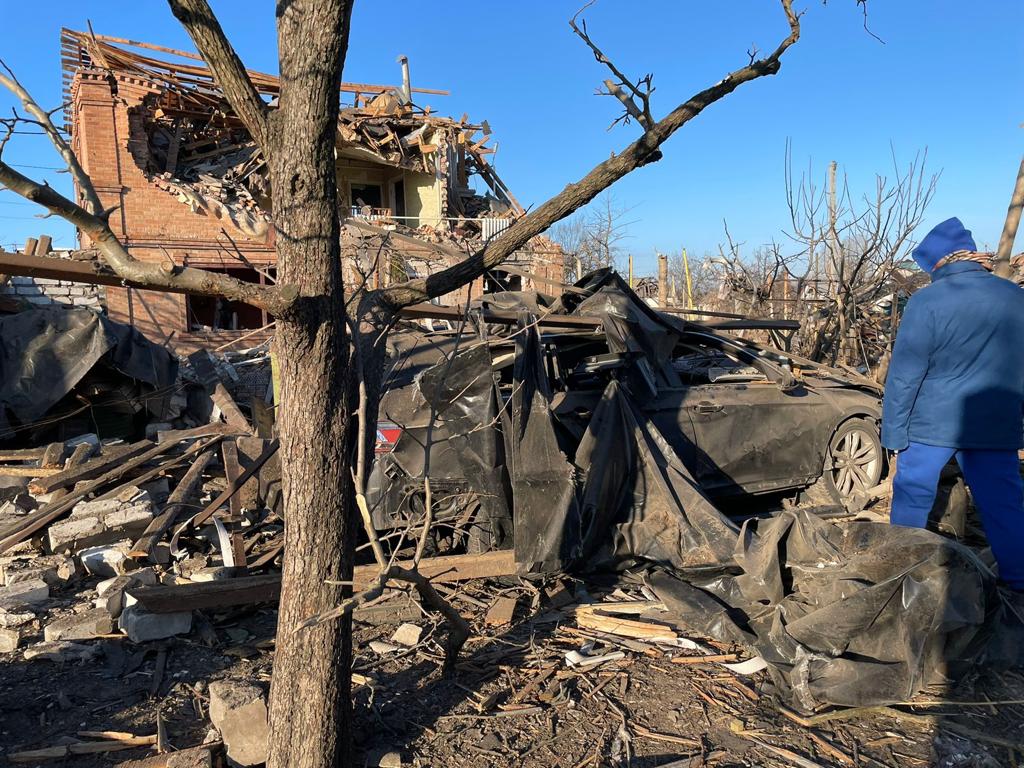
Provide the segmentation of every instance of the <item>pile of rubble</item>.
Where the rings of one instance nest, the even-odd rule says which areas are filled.
[[[196,614],[182,586],[206,586],[243,574],[258,574],[274,568],[283,548],[280,471],[273,431],[269,359],[265,347],[214,358],[203,350],[179,361],[166,361],[167,351],[94,314],[79,326],[74,310],[34,310],[6,317],[42,323],[47,343],[29,335],[23,341],[38,359],[64,360],[65,376],[39,410],[27,411],[17,392],[3,391],[5,445],[21,445],[40,435],[59,436],[77,417],[62,410],[67,398],[79,398],[99,430],[31,447],[0,448],[0,658],[33,664],[90,665],[110,658],[110,641],[146,646],[196,632]],[[81,739],[7,757],[15,761],[30,761],[155,745],[148,737]],[[103,374],[136,386],[131,425],[105,418],[89,401],[103,398],[91,388]],[[243,691],[210,687],[210,716],[225,734],[240,716],[251,732],[254,698]],[[127,347],[147,358],[152,368],[174,371],[173,384],[162,383],[161,408],[146,408],[148,386],[116,367],[136,371],[125,359]],[[86,360],[76,379],[67,372],[78,346],[62,347],[63,332],[92,340],[105,354]],[[132,339],[104,350],[102,343],[124,332]],[[130,439],[132,428],[146,434],[142,440]]]

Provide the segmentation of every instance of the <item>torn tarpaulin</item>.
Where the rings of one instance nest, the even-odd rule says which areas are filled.
[[[1005,608],[990,571],[969,548],[926,530],[895,527],[874,522],[830,523],[806,511],[788,512],[772,519],[746,521],[733,553],[736,566],[714,575],[661,571],[652,576],[650,584],[681,623],[718,639],[748,646],[768,662],[771,676],[788,703],[805,712],[828,705],[871,706],[909,700],[927,683],[938,681],[972,663],[1019,664],[1022,646],[995,635],[1008,632],[1023,640],[1019,621],[1003,622]]]
[[[583,557],[576,565],[612,564],[628,558],[640,559],[677,568],[709,567],[729,561],[738,530],[702,493],[693,478],[652,422],[644,418],[624,388],[614,381],[609,384],[588,425],[574,459],[583,476],[579,492],[585,544]]]
[[[575,492],[574,471],[558,445],[554,417],[550,407],[551,393],[541,352],[541,342],[532,318],[524,313],[516,339],[509,437],[510,475],[512,489],[515,559],[522,572],[550,572],[559,570],[580,557],[584,539]]]
[[[0,317],[0,438],[10,436],[10,422],[25,424],[40,418],[73,388],[97,363],[101,363],[131,378],[157,389],[173,384],[177,371],[177,361],[168,351],[150,341],[132,327],[111,320],[86,308],[40,307]],[[147,406],[159,417],[163,406],[163,398],[146,399]]]
[[[547,313],[601,315],[601,329],[540,332],[527,311],[530,303],[509,295],[502,306],[526,311],[516,330],[501,330],[422,372],[413,390],[421,405],[393,454],[380,457],[374,467],[375,524],[396,526],[387,498],[406,498],[423,488],[423,396],[439,410],[429,477],[450,483],[465,499],[486,498],[511,508],[517,565],[522,572],[593,571],[649,564],[662,569],[653,584],[681,623],[698,632],[748,647],[766,659],[782,698],[803,711],[831,704],[864,706],[906,700],[951,665],[1011,659],[1024,645],[1004,642],[998,653],[992,641],[1005,614],[991,574],[969,550],[930,533],[859,522],[846,527],[794,512],[737,529],[708,498],[724,486],[701,468],[712,467],[735,487],[751,493],[805,487],[820,477],[827,443],[843,420],[876,416],[871,398],[837,372],[818,368],[820,375],[795,377],[771,350],[654,313],[618,277],[602,271],[582,280],[575,291],[549,304]],[[724,383],[676,365],[695,356],[712,365],[728,359],[761,376],[738,372]],[[445,519],[456,523],[473,513],[468,504]],[[423,354],[408,356],[411,365],[424,362]]]

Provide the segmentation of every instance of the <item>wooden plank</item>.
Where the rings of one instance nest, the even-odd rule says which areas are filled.
[[[86,462],[80,467],[64,470],[29,484],[29,491],[35,494],[46,494],[56,489],[71,486],[78,482],[92,479],[102,474],[117,464],[133,458],[151,449],[154,444],[148,440],[113,448],[101,455]]]
[[[221,412],[228,424],[235,428],[251,434],[253,430],[251,425],[239,408],[221,380],[211,359],[209,353],[205,350],[200,350],[188,356],[188,361],[194,371]]]
[[[0,465],[0,475],[4,476],[36,478],[41,479],[54,476],[63,471],[60,467],[55,467],[46,468],[27,465]]]
[[[222,457],[227,483],[232,484],[236,483],[242,472],[239,462],[237,445],[235,441],[227,440],[221,444]],[[241,497],[240,493],[234,493],[228,501],[230,513],[234,516],[240,516],[242,512]]]
[[[239,527],[242,514],[242,491],[246,485],[250,485],[254,482],[258,483],[258,479],[254,478],[246,484],[238,484],[239,490],[231,495],[228,501],[231,518],[228,527],[234,567],[244,567],[247,562],[243,536]],[[230,485],[236,483],[242,472],[238,458],[238,449],[235,441],[227,440],[222,445],[222,456],[227,480]]]
[[[174,431],[165,434],[165,440],[151,449],[115,467],[64,498],[46,505],[22,519],[16,524],[0,532],[0,553],[19,543],[67,513],[76,503],[108,483],[118,479],[127,472],[174,446],[183,439],[208,436],[219,432],[217,425],[208,425],[190,430]],[[165,468],[159,467],[148,474],[154,476]],[[143,478],[136,478],[137,482],[144,482]],[[172,463],[179,461],[180,457],[173,460]]]
[[[254,603],[276,601],[280,595],[280,574],[249,576],[221,581],[172,586],[130,587],[129,592],[147,610],[156,613],[223,608]],[[420,572],[434,582],[443,583],[516,574],[516,565],[512,549],[476,555],[456,555],[424,559],[420,564]],[[355,567],[353,579],[356,590],[364,589],[374,582],[379,572],[378,565],[364,565]],[[409,563],[397,563],[408,568]]]
[[[200,452],[193,461],[188,470],[170,495],[161,513],[153,519],[139,539],[132,547],[129,556],[135,559],[150,558],[153,549],[161,537],[174,523],[179,514],[185,509],[189,500],[201,484],[203,473],[215,455],[208,441],[199,448]],[[198,444],[188,450],[197,448]]]
[[[245,482],[255,475],[263,465],[277,450],[279,446],[279,440],[272,440],[267,446],[263,453],[217,497],[190,521],[193,527],[197,527],[203,524],[225,503],[238,491]]]
[[[274,408],[263,401],[260,397],[254,397],[251,403],[256,430],[257,435],[264,439],[271,439],[273,436],[275,417],[275,413]]]
[[[97,262],[42,257],[4,251],[0,251],[0,272],[13,275],[55,279],[116,287],[121,286],[175,293],[185,293],[181,289],[147,287],[131,281],[124,281],[109,270]]]
[[[36,461],[41,460],[46,450],[43,446],[39,448],[23,449],[0,450],[0,462],[9,461]]]
[[[42,277],[118,287],[124,286],[156,291],[178,293],[185,292],[177,289],[149,287],[123,280],[108,272],[96,272],[91,262],[79,262],[63,259],[41,258],[0,251],[0,273],[22,276]],[[698,325],[715,330],[749,330],[764,329],[795,330],[801,326],[796,320],[736,319],[719,322],[705,322]],[[460,320],[465,316],[465,308],[433,305],[425,303],[403,308],[399,314],[406,319],[430,318]],[[547,327],[571,327],[592,328],[602,325],[603,318],[596,316],[547,315],[540,318],[537,324]],[[483,320],[490,323],[515,324],[518,320],[515,312],[493,311],[482,313]],[[348,220],[345,226],[382,231],[369,225]],[[439,251],[440,247],[434,244],[421,242],[417,245],[425,250]],[[678,313],[717,316],[709,312],[678,309]],[[457,252],[460,258],[464,258],[464,254]]]

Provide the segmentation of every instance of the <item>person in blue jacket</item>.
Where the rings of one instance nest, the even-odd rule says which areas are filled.
[[[911,255],[933,282],[915,293],[909,300],[899,327],[885,384],[882,427],[882,445],[898,453],[890,523],[924,528],[935,499],[941,470],[955,455],[976,504],[1002,580],[1013,589],[1024,590],[1024,495],[1018,453],[1024,442],[1024,289],[991,273],[991,254],[979,254],[972,236],[958,218],[948,219],[931,230]]]

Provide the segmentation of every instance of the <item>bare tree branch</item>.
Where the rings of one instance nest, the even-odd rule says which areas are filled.
[[[680,128],[709,106],[732,92],[742,84],[780,71],[782,54],[800,37],[800,17],[792,10],[792,0],[780,0],[789,25],[789,34],[770,55],[732,72],[719,82],[695,95],[645,131],[641,137],[618,154],[597,165],[579,181],[568,185],[563,191],[517,221],[503,233],[465,260],[435,274],[392,286],[382,291],[382,299],[389,306],[396,309],[444,295],[467,284],[498,265],[532,238],[592,200],[601,192],[632,171],[661,158],[659,147]]]
[[[0,60],[0,65],[7,74],[0,72],[0,83],[18,97],[28,112],[36,118],[33,122],[44,130],[64,161],[86,203],[85,210],[94,215],[101,215],[102,206],[91,180],[82,167],[71,147],[53,124],[49,113],[41,108],[17,79],[6,63]]]
[[[266,157],[270,155],[269,116],[268,107],[253,84],[243,64],[224,33],[207,0],[168,0],[171,11],[188,33],[213,74],[225,97],[263,151]]]
[[[143,287],[170,288],[193,294],[221,296],[231,300],[242,301],[277,315],[286,311],[298,297],[294,287],[263,286],[200,269],[139,261],[130,255],[110,228],[104,214],[96,215],[77,205],[46,184],[40,184],[16,171],[0,159],[0,185],[45,208],[51,213],[65,219],[87,235],[104,260],[120,278]]]

